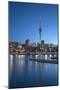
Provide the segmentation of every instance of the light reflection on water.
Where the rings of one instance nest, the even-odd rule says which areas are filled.
[[[29,59],[30,57],[28,54],[27,56],[23,55],[11,56],[13,55],[9,56],[9,82],[10,88],[22,87],[37,86],[52,85],[57,85],[58,77],[58,75],[57,70],[58,72],[57,68],[58,70],[58,65],[57,64],[53,64],[41,63],[36,61],[32,61]]]

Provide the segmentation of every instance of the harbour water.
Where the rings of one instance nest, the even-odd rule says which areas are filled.
[[[29,59],[31,57],[29,55],[25,56],[27,55],[15,55],[17,56],[10,55],[9,58],[9,88],[17,88],[28,87],[32,87],[47,86],[51,86],[52,85],[53,86],[58,85],[58,64],[45,63],[41,63],[36,61],[33,61]]]

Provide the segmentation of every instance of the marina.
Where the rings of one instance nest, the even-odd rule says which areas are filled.
[[[59,60],[58,53],[59,55],[58,50],[58,4],[49,4],[37,3],[19,2],[10,2],[9,0],[9,6],[8,4],[9,10],[9,36],[8,49],[9,47],[8,56],[9,61],[8,59],[9,66],[8,64],[9,70],[8,69],[9,74],[8,76],[9,82],[8,80],[9,85],[9,89],[18,88],[36,87],[47,86],[57,86],[58,84],[58,69],[59,63],[58,58]]]
[[[39,86],[37,87],[42,86],[48,86],[53,85],[53,86],[58,84],[58,80],[57,82],[58,78],[58,72],[57,74],[58,64],[50,63],[43,63],[35,61],[35,58],[34,60],[30,60],[30,56],[28,55],[16,55],[12,56],[14,55],[9,55],[9,80],[10,84],[9,82],[10,88],[16,88],[29,87],[33,86],[34,87]]]

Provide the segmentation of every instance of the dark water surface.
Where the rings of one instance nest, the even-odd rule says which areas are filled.
[[[58,85],[58,64],[53,64],[45,63],[41,63],[36,61],[32,61],[28,58],[30,57],[28,56],[23,55],[15,56],[10,55],[9,58],[9,88],[17,88],[26,87],[30,87],[34,86],[32,87],[36,86],[34,87],[39,86],[46,86],[44,85],[48,86],[53,85],[53,86]]]

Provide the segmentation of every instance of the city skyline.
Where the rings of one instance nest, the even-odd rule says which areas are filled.
[[[44,40],[46,44],[47,43],[51,43],[58,44],[58,5],[46,4],[39,4],[31,3],[27,3],[19,2],[21,3],[15,2],[9,2],[9,41],[15,41],[23,43],[26,39],[28,39],[32,42],[36,42],[36,43],[40,41],[39,38],[39,29],[41,25],[42,33],[42,40]]]

